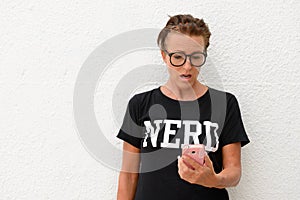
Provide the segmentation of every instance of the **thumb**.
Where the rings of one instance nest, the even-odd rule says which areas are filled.
[[[213,164],[208,155],[209,154],[205,154],[205,156],[204,161],[205,159],[204,165],[210,168],[213,168]]]

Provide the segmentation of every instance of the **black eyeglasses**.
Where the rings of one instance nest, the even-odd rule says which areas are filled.
[[[191,64],[192,65],[196,67],[200,67],[204,64],[206,60],[207,54],[206,52],[195,52],[191,54],[185,54],[185,53],[181,51],[169,53],[167,50],[162,50],[168,54],[170,58],[170,62],[173,66],[178,67],[183,66],[186,62],[188,56]]]

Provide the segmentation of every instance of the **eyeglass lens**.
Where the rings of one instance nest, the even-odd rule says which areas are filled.
[[[172,54],[170,58],[171,64],[173,64],[175,66],[179,66],[183,65],[186,61],[187,56],[184,53],[180,52],[176,52]],[[205,56],[201,53],[195,53],[190,56],[190,58],[191,64],[195,66],[201,66],[205,61]]]

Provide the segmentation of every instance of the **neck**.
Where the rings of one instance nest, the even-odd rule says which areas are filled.
[[[168,96],[171,98],[179,100],[194,100],[198,98],[203,95],[206,91],[208,87],[202,84],[198,81],[196,81],[193,85],[189,84],[185,86],[180,86],[175,83],[174,83],[169,80],[162,86],[164,86],[164,90],[167,96]]]

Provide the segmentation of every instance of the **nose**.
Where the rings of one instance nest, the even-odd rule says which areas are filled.
[[[182,67],[186,69],[186,70],[190,70],[192,67],[192,65],[189,58],[187,58],[186,61]]]

